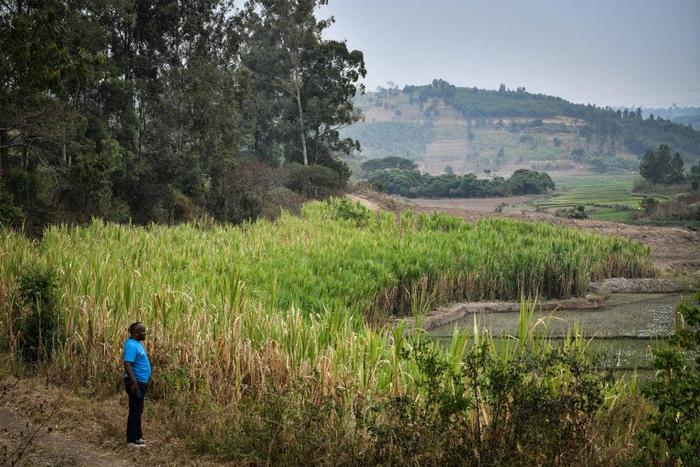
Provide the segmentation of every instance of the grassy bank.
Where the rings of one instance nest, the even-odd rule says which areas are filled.
[[[582,293],[589,280],[612,276],[640,276],[652,274],[647,248],[636,243],[555,226],[491,219],[469,225],[451,216],[373,213],[344,202],[307,204],[301,217],[283,216],[273,223],[263,221],[238,227],[203,226],[149,227],[120,226],[96,222],[86,227],[49,229],[39,244],[5,231],[0,237],[2,347],[18,355],[39,299],[28,293],[44,276],[54,299],[40,301],[58,317],[52,359],[39,362],[42,371],[64,384],[89,385],[105,395],[119,389],[120,354],[127,324],[140,319],[149,327],[148,350],[156,370],[152,394],[172,410],[173,428],[202,449],[239,460],[264,459],[271,444],[283,446],[279,460],[299,460],[311,454],[324,463],[344,449],[352,459],[371,462],[392,457],[391,446],[406,460],[434,459],[486,449],[486,431],[496,419],[505,425],[493,427],[495,437],[500,429],[516,430],[524,427],[499,418],[511,410],[512,394],[496,404],[497,388],[483,385],[497,376],[514,392],[533,393],[521,402],[529,404],[566,402],[561,417],[574,410],[583,431],[573,425],[553,438],[578,444],[619,390],[587,371],[581,342],[563,348],[542,343],[536,352],[524,344],[501,353],[457,333],[446,349],[417,336],[405,337],[402,328],[377,326],[391,313],[409,314],[455,298],[514,298],[523,294],[555,297]],[[392,437],[404,417],[425,421],[413,435],[426,438],[416,444]],[[445,445],[430,431],[444,435],[457,416],[463,444]],[[592,404],[581,400],[583,374],[594,379]],[[548,460],[564,447],[546,442],[541,449]],[[507,411],[495,416],[490,412],[498,406]],[[309,446],[318,446],[318,453],[308,453]],[[523,424],[535,423],[523,413]],[[493,443],[493,457],[501,451]]]

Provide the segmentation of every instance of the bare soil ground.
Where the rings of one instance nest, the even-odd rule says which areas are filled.
[[[421,208],[436,209],[457,209],[482,213],[493,213],[496,208],[500,205],[506,205],[504,211],[511,211],[514,213],[521,211],[512,207],[526,202],[532,198],[525,196],[513,196],[509,197],[487,198],[449,199],[440,199],[418,198],[410,200]]]
[[[220,465],[206,458],[193,458],[179,439],[173,437],[167,423],[160,414],[157,402],[147,400],[143,421],[147,447],[139,449],[127,447],[124,437],[127,409],[126,394],[105,398],[97,398],[88,387],[81,391],[76,391],[46,383],[39,378],[23,378],[19,380],[8,376],[0,380],[0,466],[27,465],[129,466],[134,465]]]

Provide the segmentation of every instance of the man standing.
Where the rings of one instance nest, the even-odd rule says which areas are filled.
[[[124,345],[124,352],[123,356],[125,372],[124,378],[125,388],[129,397],[129,410],[127,422],[127,442],[130,447],[145,447],[145,442],[142,437],[141,420],[144,404],[144,399],[151,373],[151,368],[149,360],[141,342],[145,339],[146,333],[145,326],[138,321],[129,326],[129,336]]]

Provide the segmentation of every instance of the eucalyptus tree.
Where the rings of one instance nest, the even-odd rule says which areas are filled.
[[[360,147],[356,140],[340,138],[339,129],[359,120],[362,116],[353,106],[351,97],[365,89],[356,83],[367,74],[361,51],[350,51],[344,42],[324,39],[323,32],[334,22],[333,18],[319,20],[316,16],[318,7],[328,3],[324,0],[250,0],[246,5],[244,14],[248,37],[248,45],[242,55],[242,63],[250,73],[254,104],[252,109],[256,124],[256,148],[264,153],[282,154],[286,160],[300,162],[305,165],[320,164],[339,169],[336,158],[339,154],[347,154]]]

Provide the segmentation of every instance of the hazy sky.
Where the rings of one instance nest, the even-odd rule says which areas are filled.
[[[614,106],[633,105],[664,107],[676,103],[680,106],[700,106],[700,0],[509,0],[330,0],[330,4],[318,12],[319,17],[335,16],[336,22],[327,33],[327,37],[347,40],[349,48],[363,50],[368,71],[366,86],[370,91],[392,79],[397,85],[429,83],[433,78],[443,78],[456,85],[494,89],[502,82],[510,88],[525,86],[528,91],[560,96],[572,101]]]

